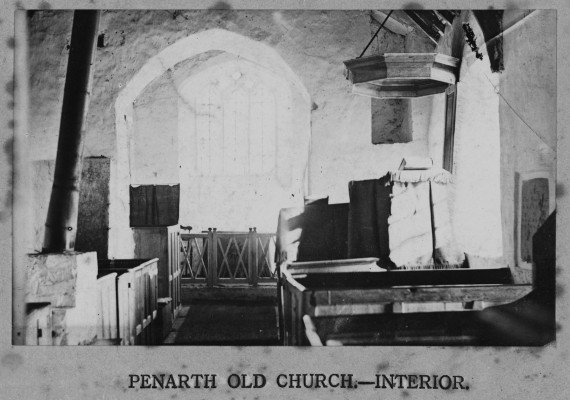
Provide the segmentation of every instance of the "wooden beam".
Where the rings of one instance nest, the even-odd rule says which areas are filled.
[[[57,252],[74,250],[77,227],[79,195],[87,113],[91,89],[93,70],[92,66],[95,55],[100,14],[100,11],[86,10],[79,10],[74,12],[72,32],[64,92],[54,179],[45,228],[43,252]]]
[[[398,302],[420,303],[425,302],[453,302],[486,301],[501,303],[507,303],[515,301],[530,293],[533,289],[531,284],[515,284],[499,285],[495,284],[481,285],[467,285],[427,286],[408,286],[377,288],[355,289],[316,290],[312,291],[312,296],[315,306],[315,314],[318,307],[339,304],[372,304]]]
[[[420,28],[433,42],[437,44],[438,40],[439,40],[440,36],[439,32],[430,24],[430,22],[426,20],[423,14],[418,11],[412,10],[405,10],[406,13]]]
[[[437,31],[440,36],[444,35],[445,27],[445,23],[441,20],[440,19],[435,11],[417,11],[431,27]]]
[[[457,96],[456,85],[450,85],[446,92],[445,124],[444,141],[443,168],[452,173],[453,169],[454,141],[456,112],[456,100]]]
[[[387,20],[384,27],[394,33],[405,36],[414,31],[413,27],[412,27],[397,20],[393,16]],[[387,14],[381,11],[374,10],[370,13],[373,19],[380,24],[387,18]]]
[[[410,85],[406,86],[382,86],[370,83],[361,83],[353,85],[352,93],[355,94],[377,98],[408,98],[421,97],[445,92],[447,85],[443,84],[424,85],[423,87]]]
[[[460,14],[460,12],[455,10],[437,10],[437,11],[447,23],[452,24],[456,16]]]

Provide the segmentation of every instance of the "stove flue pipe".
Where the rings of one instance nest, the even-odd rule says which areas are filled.
[[[74,14],[70,47],[64,92],[54,178],[46,223],[43,252],[58,252],[74,250],[77,228],[79,192],[87,114],[91,90],[93,73],[92,65],[94,61],[97,41],[100,11],[88,10],[76,10]]]

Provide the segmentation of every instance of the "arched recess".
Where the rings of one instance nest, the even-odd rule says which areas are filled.
[[[253,225],[261,231],[275,231],[279,208],[298,205],[303,195],[303,177],[307,160],[307,153],[299,150],[305,146],[297,133],[304,128],[295,121],[295,116],[309,109],[309,104],[296,104],[290,85],[283,77],[253,62],[236,57],[221,57],[225,58],[221,63],[214,60],[200,72],[192,74],[178,86],[178,128],[181,202],[180,207],[180,222],[201,229],[213,226],[226,230],[244,230]]]
[[[294,72],[275,50],[264,44],[243,36],[222,29],[213,29],[194,34],[178,41],[147,61],[143,67],[132,77],[118,96],[115,105],[116,153],[111,165],[109,247],[109,258],[134,257],[134,243],[132,231],[129,225],[129,187],[132,175],[131,167],[134,154],[133,105],[136,99],[151,82],[181,62],[203,53],[214,50],[221,51],[244,59],[283,78],[289,83],[291,90],[299,96],[304,104],[295,113],[296,126],[301,127],[295,134],[294,140],[299,154],[304,154],[305,164],[307,163],[310,141],[310,97],[308,91]],[[306,165],[303,165],[302,172],[293,178],[302,186]]]

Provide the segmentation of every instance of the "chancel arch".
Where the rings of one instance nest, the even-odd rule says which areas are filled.
[[[242,138],[247,136],[249,147],[259,146],[260,140],[275,140],[275,146],[262,146],[261,163],[255,156],[246,163],[237,156],[234,166],[231,158],[222,158],[222,168],[235,174],[241,167],[244,172],[259,168],[267,174],[273,169],[272,178],[268,175],[261,194],[264,204],[274,203],[274,207],[281,207],[302,202],[305,172],[307,168],[310,137],[310,97],[305,87],[294,72],[273,48],[244,36],[221,29],[212,29],[186,37],[169,46],[153,57],[130,79],[119,94],[115,103],[116,153],[111,165],[109,257],[132,257],[134,253],[134,242],[129,223],[129,184],[181,184],[181,199],[191,183],[182,180],[183,176],[196,176],[195,172],[184,172],[198,167],[196,159],[178,151],[178,144],[182,144],[182,139],[171,140],[176,147],[176,154],[154,154],[157,160],[173,157],[181,162],[177,172],[170,171],[163,182],[156,176],[147,176],[137,169],[136,148],[147,147],[137,141],[137,126],[134,109],[138,97],[154,82],[165,74],[173,74],[172,83],[181,102],[185,98],[196,99],[197,88],[192,88],[192,78],[201,74],[216,75],[214,71],[232,73],[224,78],[234,80],[234,87],[226,87],[230,92],[222,104],[237,115],[244,112],[252,113],[259,118],[234,118],[234,132],[242,137],[240,143],[246,143]],[[209,61],[188,69],[188,76],[177,72],[178,67],[205,54],[212,55]],[[251,215],[266,215],[262,221],[276,220],[276,215],[268,216],[271,210],[260,210],[256,212],[252,210]],[[179,107],[179,127],[192,118]],[[242,180],[241,185],[250,186],[250,192],[256,193],[257,184]],[[276,106],[274,116],[269,105],[261,105],[266,101]],[[232,149],[235,156],[245,148],[238,146]],[[222,152],[229,151],[232,146],[228,143],[222,147]],[[248,98],[248,109],[244,109],[242,100]],[[264,225],[253,220],[245,225]],[[268,125],[268,120],[272,120],[274,135]],[[211,199],[222,193],[211,192]],[[213,153],[209,151],[208,157],[219,153],[219,149]],[[275,167],[270,167],[272,158],[275,158]],[[225,124],[229,126],[232,122],[226,117]],[[207,123],[202,117],[197,123]],[[236,80],[237,73],[243,74]],[[213,118],[208,124],[217,120]]]

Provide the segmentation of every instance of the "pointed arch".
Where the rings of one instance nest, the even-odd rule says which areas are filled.
[[[265,44],[235,33],[220,29],[211,29],[194,34],[175,42],[147,61],[140,70],[135,73],[118,95],[115,104],[116,152],[111,164],[109,253],[108,257],[132,257],[134,252],[134,242],[129,223],[129,185],[131,181],[131,166],[134,150],[133,139],[133,122],[134,102],[150,83],[181,62],[203,53],[214,50],[226,52],[273,71],[286,79],[307,105],[311,104],[310,96],[306,88],[295,73],[274,49]],[[310,106],[304,114],[298,116],[304,129],[299,133],[302,145],[306,150],[308,159],[310,128]]]

